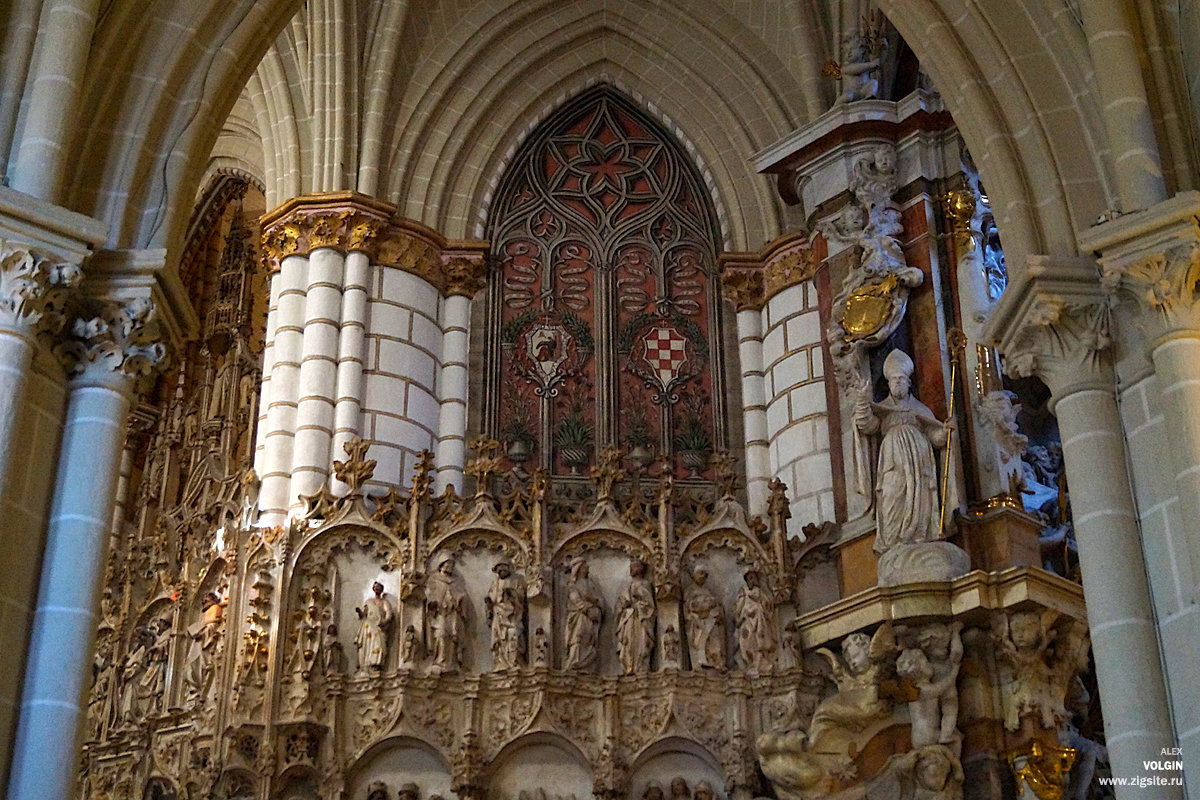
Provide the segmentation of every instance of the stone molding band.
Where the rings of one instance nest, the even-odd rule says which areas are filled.
[[[472,297],[483,287],[488,243],[484,240],[449,240],[434,230],[415,221],[399,217],[395,205],[355,192],[336,192],[303,196],[291,199],[261,218],[264,259],[269,271],[278,271],[283,258],[295,255],[306,256],[316,249],[331,248],[343,253],[360,252],[367,254],[373,263],[409,272],[435,286],[443,295]]]

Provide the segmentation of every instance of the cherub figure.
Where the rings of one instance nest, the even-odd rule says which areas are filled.
[[[852,32],[845,35],[842,40],[842,60],[838,67],[842,81],[842,90],[836,101],[838,105],[877,97],[879,81],[871,75],[880,67],[880,60],[877,54],[873,54],[870,39],[861,32]]]
[[[918,630],[915,637],[917,648],[909,648],[902,653],[896,664],[897,673],[913,682],[920,693],[918,698],[910,703],[910,712],[913,717],[912,741],[915,748],[937,743],[956,746],[962,738],[957,730],[958,700],[956,681],[963,654],[960,632],[963,624],[956,620],[949,624],[937,622],[927,624]]]
[[[892,627],[885,623],[870,637],[861,632],[851,634],[842,641],[841,658],[824,647],[815,651],[830,663],[834,679],[838,686],[838,693],[822,701],[815,710],[809,729],[810,750],[834,728],[856,732],[860,731],[872,720],[889,712],[888,701],[880,697],[878,687],[889,676],[887,663],[895,650],[895,641]]]

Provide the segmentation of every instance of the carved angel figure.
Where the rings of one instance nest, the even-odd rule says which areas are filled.
[[[854,732],[862,730],[870,721],[888,713],[890,709],[888,702],[879,696],[878,688],[881,682],[889,677],[888,663],[896,647],[891,625],[883,624],[870,638],[864,633],[852,633],[844,639],[841,646],[841,658],[824,647],[815,651],[830,663],[838,693],[822,701],[815,710],[809,729],[809,747],[820,742],[831,729],[841,729]]]
[[[647,565],[643,561],[635,559],[629,565],[631,579],[622,592],[616,604],[618,653],[623,672],[627,674],[649,671],[654,647],[657,614],[653,587],[646,575]]]
[[[744,575],[745,586],[740,590],[736,603],[736,607],[738,654],[743,667],[750,671],[762,673],[770,672],[774,666],[777,649],[774,608],[770,596],[761,584],[759,572],[751,568]]]
[[[369,670],[382,671],[385,662],[389,630],[394,616],[391,604],[384,595],[384,585],[377,581],[372,584],[373,597],[367,599],[362,607],[356,607],[355,611],[360,620],[359,629],[353,641],[357,649],[359,673],[364,673]]]
[[[1000,614],[993,618],[993,636],[997,649],[997,657],[1011,675],[1010,689],[1004,695],[1005,727],[1011,731],[1018,730],[1021,716],[1033,715],[1044,729],[1057,729],[1067,716],[1064,703],[1072,681],[1077,673],[1086,666],[1086,627],[1080,620],[1069,623],[1062,638],[1053,626],[1059,617],[1058,611],[1048,610],[1016,611],[1007,615]]]
[[[861,385],[854,412],[855,425],[862,435],[882,434],[874,483],[877,528],[874,549],[880,555],[898,544],[936,541],[940,539],[937,467],[933,447],[945,447],[955,423],[938,421],[928,407],[910,395],[913,360],[899,349],[892,351],[885,360],[883,371],[889,385],[889,396],[880,402],[872,402],[869,382]]]
[[[468,597],[461,579],[455,572],[455,561],[452,555],[442,553],[437,562],[437,568],[427,579],[425,597],[426,619],[428,627],[429,650],[435,671],[446,672],[457,671],[462,665],[464,654],[461,644],[465,638]]]
[[[524,580],[513,572],[512,564],[506,560],[501,560],[492,568],[496,575],[485,598],[485,603],[491,634],[491,648],[493,656],[493,670],[517,669],[525,653],[525,606],[526,590]]]
[[[880,67],[880,61],[877,55],[872,54],[869,38],[860,32],[851,32],[842,38],[842,62],[839,66],[842,82],[842,90],[836,101],[838,105],[876,97],[878,90],[878,80],[872,77],[872,73]]]
[[[572,579],[568,590],[566,631],[567,651],[564,669],[584,671],[593,669],[599,659],[598,642],[599,629],[603,618],[603,602],[599,587],[589,576],[589,565],[581,558],[572,566]]]
[[[724,611],[720,600],[706,585],[709,573],[702,567],[696,566],[692,575],[694,586],[685,603],[684,610],[692,669],[711,668],[722,669],[726,667],[725,648],[725,626]]]

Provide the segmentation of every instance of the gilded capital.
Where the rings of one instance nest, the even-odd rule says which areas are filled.
[[[84,275],[78,265],[59,262],[22,243],[0,238],[0,324],[35,331],[57,332],[64,324],[63,309],[68,293],[80,284]]]
[[[721,276],[724,296],[734,304],[736,311],[761,310],[765,303],[763,273],[760,265],[725,266]]]
[[[771,255],[766,261],[763,273],[764,296],[767,301],[786,289],[811,279],[818,266],[816,255],[806,241]]]
[[[443,266],[445,285],[444,293],[448,296],[463,296],[469,299],[475,296],[485,285],[486,264],[481,254],[473,257],[458,255],[453,255],[445,259]]]
[[[483,286],[485,241],[451,242],[428,226],[397,216],[394,205],[354,192],[339,192],[294,198],[262,217],[263,258],[269,271],[278,270],[284,258],[294,255],[306,256],[319,248],[330,248],[345,254],[356,252],[366,254],[374,264],[406,271],[428,282],[444,294],[472,296]]]

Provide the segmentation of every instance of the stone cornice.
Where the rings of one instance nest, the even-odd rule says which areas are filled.
[[[431,228],[396,215],[396,206],[356,192],[335,192],[294,198],[261,217],[264,259],[271,270],[277,270],[284,258],[294,255],[307,255],[316,249],[331,248],[344,253],[359,252],[367,254],[373,263],[406,271],[425,280],[446,295],[473,296],[482,286],[488,242],[482,240],[466,241],[449,240]]]
[[[759,253],[724,253],[720,258],[722,281],[726,298],[733,302],[737,310],[759,310],[775,296],[786,289],[811,279],[820,264],[806,235],[798,232],[786,234],[770,242]]]
[[[1050,387],[1055,402],[1065,396],[1084,389],[1114,390],[1109,306],[1095,262],[1088,258],[1070,257],[1032,256],[1021,268],[1011,269],[1008,287],[990,317],[982,335],[1004,353],[1006,371],[1015,377],[1038,376]]]

